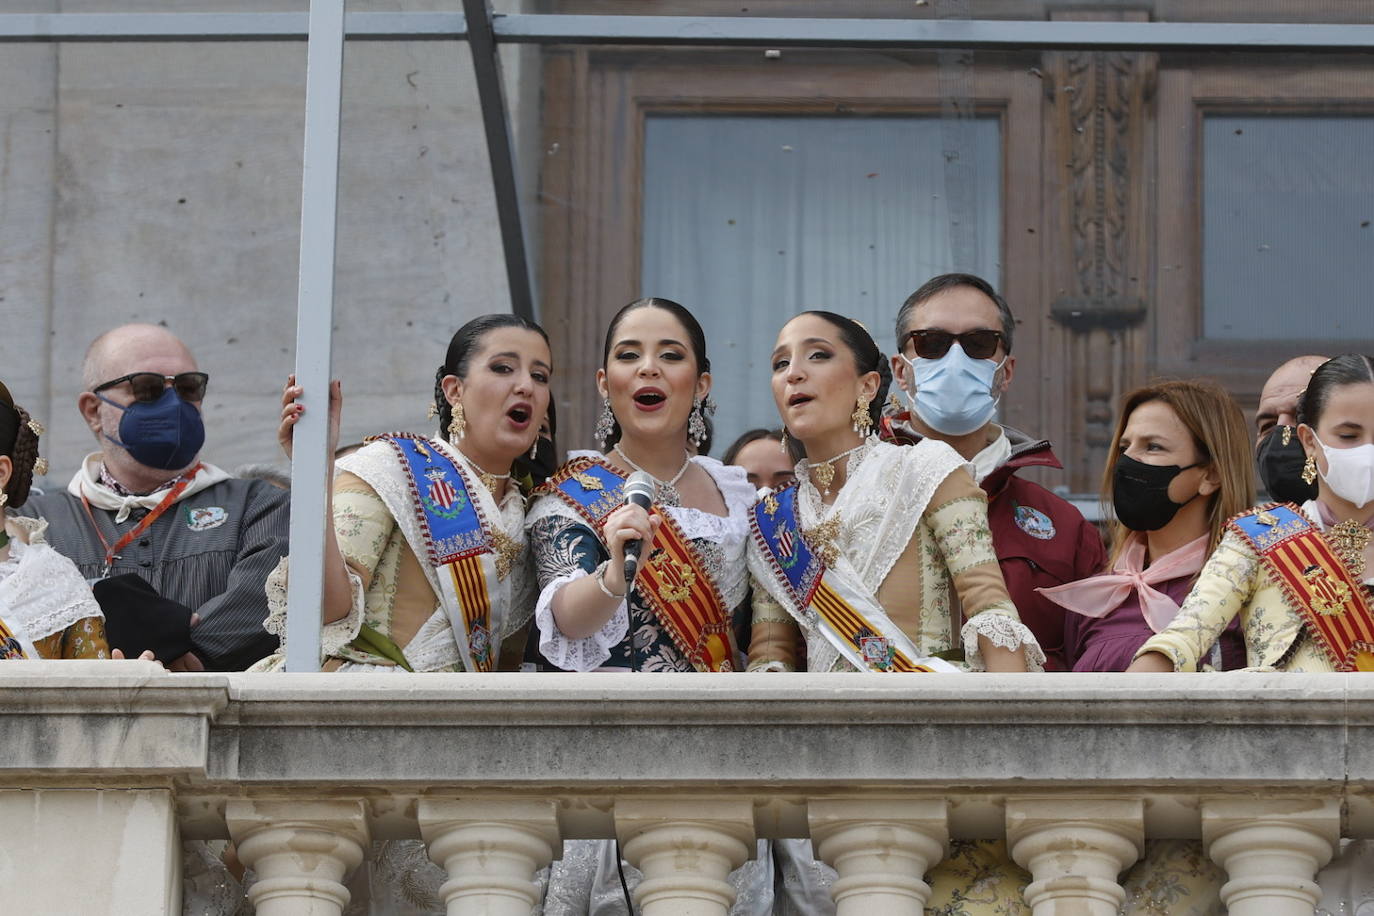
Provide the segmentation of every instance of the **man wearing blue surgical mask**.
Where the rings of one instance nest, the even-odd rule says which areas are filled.
[[[134,323],[111,330],[90,344],[83,367],[83,390],[76,403],[100,450],[87,456],[65,490],[31,498],[20,512],[48,520],[47,542],[75,562],[89,580],[104,611],[112,647],[120,630],[136,641],[145,634],[153,644],[177,647],[158,659],[174,670],[241,670],[274,650],[277,641],[262,628],[268,613],[264,582],[287,550],[288,494],[261,480],[239,480],[199,457],[206,434],[201,412],[209,380],[183,342],[163,327]]]
[[[953,273],[932,278],[905,301],[896,320],[898,353],[892,360],[896,390],[881,425],[884,438],[909,444],[927,436],[947,442],[967,460],[989,499],[989,521],[1003,576],[1023,622],[1032,630],[1046,654],[1046,670],[1069,670],[1064,650],[1064,609],[1040,596],[1034,589],[1074,581],[1102,571],[1106,554],[1098,531],[1072,505],[1036,484],[1015,475],[1023,467],[1062,467],[1048,442],[996,422],[997,409],[1014,376],[1015,360],[1011,353],[1015,322],[1006,301],[984,280],[971,274]]]

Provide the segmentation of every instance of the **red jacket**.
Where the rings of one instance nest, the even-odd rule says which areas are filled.
[[[980,482],[989,499],[989,524],[998,561],[1010,595],[1023,622],[1036,637],[1046,655],[1046,670],[1072,670],[1065,654],[1064,623],[1068,611],[1038,594],[1035,589],[1063,584],[1097,574],[1105,565],[1106,553],[1099,531],[1071,504],[1042,486],[1015,476],[1019,468],[1039,466],[1062,468],[1047,440],[1035,440],[1013,428],[1003,427],[1013,449],[1010,459]],[[907,425],[908,414],[899,413],[884,417],[880,433],[885,440],[911,445],[921,437]]]

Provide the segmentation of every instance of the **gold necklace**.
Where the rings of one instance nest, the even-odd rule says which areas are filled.
[[[495,500],[498,496],[498,491],[501,484],[509,479],[512,475],[509,471],[503,474],[494,474],[483,469],[472,459],[460,450],[454,449],[471,468],[477,472],[479,479]]]
[[[684,449],[684,462],[678,471],[670,480],[664,481],[646,470],[631,459],[620,447],[619,442],[612,446],[612,450],[624,460],[629,466],[635,470],[649,475],[658,484],[658,492],[656,501],[661,501],[669,505],[681,505],[681,497],[676,485],[683,477],[691,465],[691,453]]]
[[[813,463],[808,460],[807,469],[813,479],[813,483],[821,489],[823,496],[830,496],[830,488],[835,476],[835,464],[847,458],[865,446],[868,441],[863,441],[858,445],[827,460]]]
[[[1363,580],[1367,564],[1364,553],[1374,533],[1370,528],[1354,519],[1348,519],[1330,527],[1324,532],[1333,549],[1350,570],[1357,582]]]

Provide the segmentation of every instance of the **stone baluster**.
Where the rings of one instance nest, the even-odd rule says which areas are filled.
[[[447,871],[448,879],[439,890],[449,915],[478,914],[485,916],[527,916],[539,900],[534,874],[562,854],[557,805],[552,800],[511,798],[423,799],[418,802],[418,823],[432,859]]]
[[[241,861],[256,872],[257,878],[247,892],[258,916],[339,916],[351,897],[342,882],[346,873],[360,863],[370,838],[363,802],[356,800],[233,800],[226,804],[226,821]]]
[[[925,873],[945,856],[948,840],[947,802],[939,799],[818,798],[810,800],[808,810],[811,834],[818,857],[835,868],[839,875],[831,890],[838,916],[894,916],[901,914],[920,914],[930,897],[931,888],[924,880]]]
[[[624,858],[644,873],[644,879],[635,890],[635,902],[642,916],[725,916],[737,896],[726,877],[745,862],[753,852],[755,837],[753,805],[749,799],[679,797],[674,799],[617,799],[614,809],[615,825]]]
[[[1251,798],[1225,798],[1205,801],[1202,807],[1203,838],[1210,856],[1226,871],[1229,879],[1219,893],[1231,916],[1311,916],[1321,896],[1314,879],[1317,871],[1332,858],[1340,837],[1340,811],[1336,799]]]
[[[1006,806],[1008,847],[1014,860],[1032,874],[1032,883],[1026,888],[1025,899],[1035,916],[1071,913],[1080,916],[1115,916],[1126,895],[1117,878],[1143,851],[1143,803],[1140,799],[1060,798],[1026,798],[1009,800]]]

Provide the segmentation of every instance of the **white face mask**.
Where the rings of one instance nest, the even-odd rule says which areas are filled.
[[[1351,448],[1331,448],[1314,435],[1324,453],[1327,463],[1327,471],[1322,478],[1335,495],[1360,509],[1374,500],[1374,442]]]
[[[919,358],[913,359],[901,354],[909,369],[909,377],[917,389],[914,395],[903,386],[903,393],[912,411],[930,428],[946,435],[964,435],[978,430],[993,418],[999,399],[993,392],[997,371],[1005,362],[996,363],[986,359],[973,359],[965,354],[961,345],[956,340],[944,356],[935,360]]]

